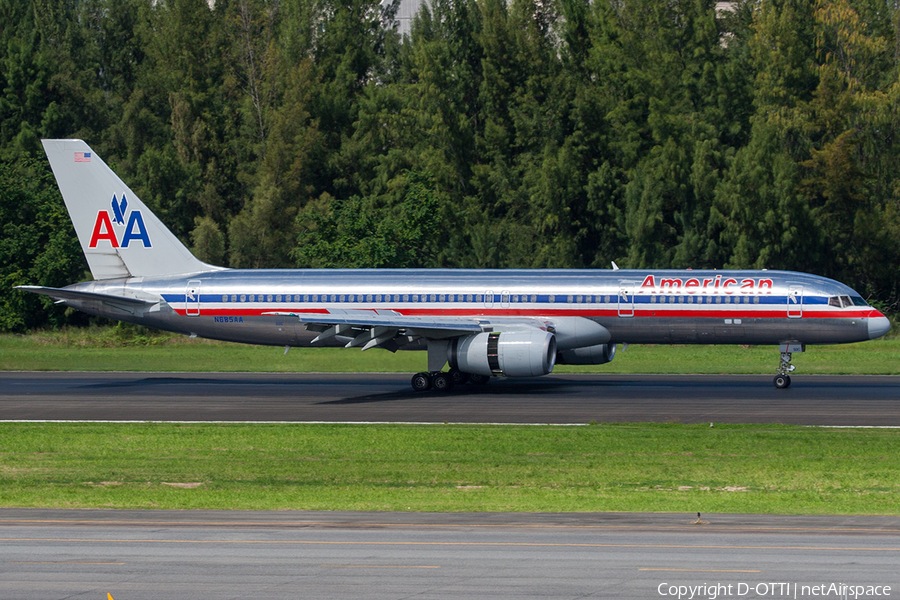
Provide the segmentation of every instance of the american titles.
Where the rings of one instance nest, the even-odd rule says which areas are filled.
[[[642,291],[647,290],[657,293],[673,293],[678,292],[691,294],[695,293],[722,292],[726,294],[740,293],[745,294],[773,293],[773,280],[760,278],[756,279],[750,278],[741,279],[720,275],[704,278],[688,278],[658,277],[652,274],[645,277],[640,287]]]

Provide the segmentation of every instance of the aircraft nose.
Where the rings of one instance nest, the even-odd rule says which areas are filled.
[[[876,339],[886,334],[891,329],[891,325],[889,319],[883,315],[878,317],[869,317],[868,322],[868,327],[869,339]]]

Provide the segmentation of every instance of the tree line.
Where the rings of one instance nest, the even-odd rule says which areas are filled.
[[[86,278],[85,264],[40,145],[40,138],[84,138],[196,255],[207,262],[235,267],[437,267],[607,268],[613,260],[621,267],[792,269],[829,276],[847,283],[885,308],[896,309],[900,298],[900,4],[897,0],[747,0],[717,12],[714,0],[432,0],[417,13],[408,36],[398,32],[395,3],[364,0],[140,0],[0,0],[0,330],[18,330],[70,322],[78,318],[10,288],[19,284],[62,285]]]

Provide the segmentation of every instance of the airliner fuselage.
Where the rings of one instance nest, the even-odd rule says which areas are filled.
[[[830,279],[802,273],[777,271],[563,270],[227,270],[177,277],[110,280],[76,284],[72,289],[161,301],[159,309],[136,314],[85,300],[77,307],[87,312],[167,330],[220,340],[284,346],[306,346],[317,334],[295,319],[265,313],[329,314],[335,310],[389,311],[406,316],[450,316],[484,320],[486,328],[504,319],[520,317],[549,321],[563,317],[584,317],[608,329],[611,343],[732,344],[828,344],[865,341],[883,334],[888,320],[847,286]],[[321,345],[344,346],[352,336],[336,336]]]

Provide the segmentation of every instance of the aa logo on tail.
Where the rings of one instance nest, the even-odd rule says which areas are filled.
[[[112,248],[127,248],[132,241],[140,241],[145,248],[151,248],[151,243],[140,210],[134,210],[127,214],[127,201],[124,193],[119,201],[114,194],[111,202],[112,210],[112,220],[109,211],[99,211],[95,221],[89,245],[90,248],[96,248],[100,241],[105,240],[109,242]],[[124,226],[124,230],[120,236],[114,228],[113,223],[120,229]]]

